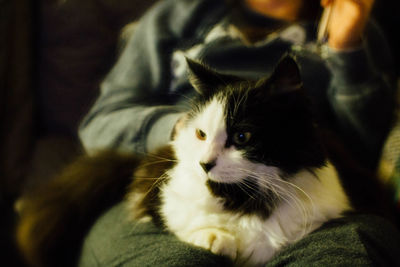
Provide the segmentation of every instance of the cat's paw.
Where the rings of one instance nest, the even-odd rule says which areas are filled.
[[[237,256],[237,243],[235,237],[231,234],[225,231],[219,229],[211,228],[207,228],[205,229],[197,230],[190,235],[187,241],[190,243],[208,250],[215,254],[227,256],[233,260],[235,260]]]

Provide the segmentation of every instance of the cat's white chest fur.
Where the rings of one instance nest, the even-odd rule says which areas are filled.
[[[164,186],[162,196],[163,204],[161,209],[167,228],[175,234],[183,241],[205,248],[216,254],[228,256],[239,265],[257,266],[266,262],[281,248],[300,239],[330,219],[341,217],[342,212],[350,209],[348,200],[339,183],[335,169],[329,164],[328,166],[316,171],[317,178],[312,174],[306,171],[302,172],[292,180],[293,185],[287,187],[288,192],[285,197],[290,199],[282,200],[271,215],[266,220],[256,215],[243,215],[224,210],[221,200],[211,195],[201,178],[178,165],[170,173],[172,180]]]
[[[173,144],[176,151],[178,162],[176,166],[167,173],[170,179],[161,189],[161,203],[160,211],[167,228],[181,240],[209,250],[214,253],[229,256],[237,265],[256,266],[265,263],[281,248],[300,239],[330,219],[340,217],[342,212],[350,209],[349,202],[340,184],[335,168],[329,163],[324,167],[313,170],[302,170],[284,179],[280,177],[281,172],[278,168],[247,160],[239,151],[232,147],[225,147],[227,135],[225,128],[224,105],[221,99],[215,98],[201,111],[199,116],[193,119],[186,128],[182,129]],[[223,199],[212,194],[207,186],[207,179],[214,178],[218,182],[237,183],[250,175],[255,179],[258,187],[271,190],[279,196],[272,213],[266,218],[253,213],[236,212],[224,208]],[[207,174],[200,166],[200,162],[211,159],[215,160],[216,166]],[[198,140],[195,136],[195,130],[200,127],[207,135],[207,140]],[[245,186],[242,190],[251,190]]]

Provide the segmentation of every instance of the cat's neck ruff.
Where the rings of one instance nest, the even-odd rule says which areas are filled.
[[[282,189],[287,191],[268,218],[262,218],[256,215],[249,214],[245,215],[224,210],[223,201],[210,193],[203,179],[179,164],[168,173],[171,179],[162,189],[163,204],[161,209],[167,228],[176,234],[181,240],[186,241],[191,234],[203,228],[215,228],[234,233],[237,237],[241,260],[251,256],[251,264],[263,263],[269,260],[277,250],[300,239],[305,235],[319,227],[325,222],[331,219],[341,217],[343,212],[351,209],[349,201],[340,184],[336,170],[331,164],[313,171],[303,170],[290,178],[290,183],[285,181],[281,183]]]

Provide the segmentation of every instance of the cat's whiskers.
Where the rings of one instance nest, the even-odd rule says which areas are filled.
[[[247,175],[247,177],[251,178],[255,178],[253,179],[245,179],[241,181],[240,182],[240,183],[245,185],[246,187],[250,189],[252,193],[253,199],[254,200],[262,198],[264,201],[265,199],[265,195],[261,194],[259,185],[255,182],[260,178],[252,175]],[[278,195],[278,192],[273,192],[274,195]],[[274,189],[270,187],[271,191],[274,191]]]
[[[171,160],[165,159],[161,159],[161,160],[149,162],[146,163],[141,165],[141,166],[145,167],[158,164],[160,163],[169,162],[177,162],[177,160]]]
[[[197,106],[196,101],[196,99],[192,97],[190,97],[186,95],[177,93],[175,93],[171,94],[180,98],[181,99],[183,98],[187,101],[183,102],[180,102],[180,105],[187,104],[185,110],[192,110],[193,108],[193,107]]]
[[[296,192],[293,192],[290,188],[286,188],[275,183],[272,185],[277,188],[280,193],[279,193],[277,197],[281,200],[285,202],[288,206],[295,210],[299,211],[301,216],[302,234],[303,235],[306,233],[309,226],[310,211],[305,205],[301,199]]]
[[[253,183],[255,191],[256,190],[260,189],[256,186],[258,186],[258,182],[263,180],[264,179],[260,179],[265,177],[265,175],[261,175],[260,173],[255,172],[251,170],[245,169],[238,169],[243,172],[244,172],[246,176],[250,178],[255,178],[251,180],[247,180],[246,182],[250,182]],[[274,187],[270,187],[272,186],[268,183],[266,183],[265,185],[264,183],[264,188],[269,190],[274,191],[275,189]],[[276,192],[272,192],[277,195],[279,194]]]
[[[261,199],[261,201],[266,201],[265,204],[272,205],[272,208],[275,208],[277,203],[268,201],[270,199],[266,199],[267,195],[263,194],[261,194],[260,189],[260,184],[257,182],[261,179],[257,173],[244,169],[241,170],[246,173],[248,178],[254,178],[252,179],[246,179],[240,182],[240,183],[245,185],[253,192],[252,197],[253,200]],[[263,183],[263,188],[272,191],[273,195],[273,197],[277,197],[279,199],[283,198],[287,203],[291,204],[290,200],[286,199],[286,197],[279,191],[282,189],[273,187],[272,188],[271,184],[265,183],[264,185]]]
[[[241,181],[237,184],[241,190],[247,194],[245,195],[248,195],[252,200],[256,200],[256,198],[250,193],[255,189],[253,188],[246,183],[246,181]],[[245,189],[246,187],[252,191],[249,192]],[[244,188],[243,186],[244,184]]]
[[[178,160],[173,158],[169,158],[163,157],[159,155],[152,153],[143,153],[144,156],[151,157],[153,158],[162,160],[172,162],[178,162]]]
[[[247,176],[250,178],[256,178],[253,180],[254,179],[247,180],[247,179],[242,182],[244,183],[256,193],[258,197],[265,198],[265,194],[261,194],[265,192],[260,192],[260,188],[258,182],[257,184],[257,179],[258,181],[259,177],[251,176]],[[268,187],[268,185],[265,185],[264,189],[267,189],[271,191],[274,195],[275,196],[279,195],[279,192],[276,191],[275,188],[271,187]]]
[[[150,180],[156,180],[160,178],[152,177],[138,176],[134,176],[135,179]]]
[[[263,183],[264,186],[267,186],[267,189],[271,189],[270,186],[273,186],[277,188],[281,187],[283,189],[287,189],[283,187],[282,187],[276,183],[276,181],[280,183],[282,183],[291,187],[297,191],[298,191],[309,200],[312,206],[314,206],[313,200],[312,199],[303,189],[296,185],[277,176],[265,173],[259,173],[254,171],[243,169],[239,170],[244,171],[254,175],[254,178],[258,178],[257,181]],[[264,179],[259,179],[263,177]],[[269,178],[267,179],[266,180],[265,178]],[[270,182],[273,181],[272,183]]]
[[[186,96],[185,94],[178,93],[174,92],[176,93],[171,93],[171,95],[177,96],[183,98],[185,98],[185,100],[189,100],[187,101],[192,103],[196,101],[191,97]]]
[[[292,208],[300,211],[302,219],[303,230],[303,234],[306,234],[311,226],[309,223],[309,218],[312,213],[314,209],[314,204],[310,196],[302,189],[293,183],[289,182],[270,174],[254,172],[254,171],[246,169],[240,169],[240,171],[245,172],[250,177],[255,179],[255,181],[249,180],[243,180],[242,183],[247,185],[250,188],[256,192],[258,192],[260,187],[270,191],[279,199],[287,203]],[[310,201],[311,205],[311,210],[306,207],[302,200],[299,196],[299,193],[304,196]],[[272,204],[275,206],[278,204],[273,202]],[[282,186],[279,183],[283,184]],[[289,187],[283,186],[286,185]]]
[[[242,93],[240,99],[237,99],[235,96],[235,94],[232,94],[232,97],[234,101],[234,106],[233,110],[230,110],[231,114],[230,113],[231,118],[234,118],[237,113],[240,106],[243,102],[245,102],[248,96],[248,91],[246,90],[241,90],[245,92],[246,93]],[[240,86],[241,88],[245,86],[241,83]]]
[[[231,119],[235,117],[234,116],[237,112],[239,106],[238,99],[237,101],[236,97],[234,93],[232,96],[234,104],[234,108],[233,109],[229,109],[230,114],[231,112],[230,117]]]
[[[293,203],[298,209],[301,212],[302,216],[302,236],[306,234],[312,226],[310,223],[310,218],[314,212],[315,208],[314,202],[313,201],[311,197],[301,188],[293,183],[286,181],[282,179],[279,179],[279,181],[289,186],[288,190],[285,191],[286,195],[290,197],[293,201]],[[304,196],[309,202],[311,206],[307,208],[306,203],[302,198],[300,195]],[[290,205],[291,205],[291,202],[286,202]],[[291,188],[292,190],[289,189]]]
[[[310,203],[313,209],[314,209],[315,206],[313,200],[308,193],[307,193],[301,188],[293,183],[292,183],[288,181],[286,181],[282,179],[280,179],[280,181],[290,186],[294,189],[301,193]]]
[[[284,194],[292,198],[296,203],[300,203],[302,207],[304,206],[304,203],[299,196],[299,194],[305,196],[308,201],[310,201],[311,206],[314,207],[314,204],[311,197],[302,189],[298,186],[292,183],[276,177],[275,177],[270,176],[270,180],[275,180],[275,182],[274,183],[270,183],[267,181],[263,180],[259,181],[263,183],[267,183],[272,186],[281,189]],[[282,184],[286,185],[290,187],[284,187],[283,185],[279,185],[279,183],[284,183]],[[307,209],[302,208],[303,212]]]
[[[164,180],[164,178],[168,178],[168,176],[167,172],[164,172],[163,174],[158,177],[154,178],[154,182],[155,181],[150,187],[144,194],[145,198],[155,187],[157,187],[159,188],[162,184],[162,183]]]
[[[293,194],[285,188],[276,184],[273,184],[263,180],[262,178],[258,177],[257,176],[258,180],[257,187],[256,186],[255,190],[259,191],[260,187],[267,190],[271,191],[278,200],[281,200],[285,202],[290,206],[292,207],[296,206],[298,209],[299,207],[297,204],[298,200],[295,196],[294,194]],[[278,202],[272,202],[273,206],[276,207],[277,203]],[[262,191],[265,192],[265,190]],[[301,206],[300,209],[302,209]]]

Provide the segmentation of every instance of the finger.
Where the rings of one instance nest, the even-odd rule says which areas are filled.
[[[321,3],[321,6],[325,8],[330,5],[332,4],[333,0],[321,0],[320,5]]]
[[[323,1],[325,3],[323,4],[329,5],[333,3],[334,1],[336,5],[336,1],[338,5],[351,5],[357,7],[362,11],[369,11],[373,5],[375,1],[373,0],[321,0],[321,6]]]

